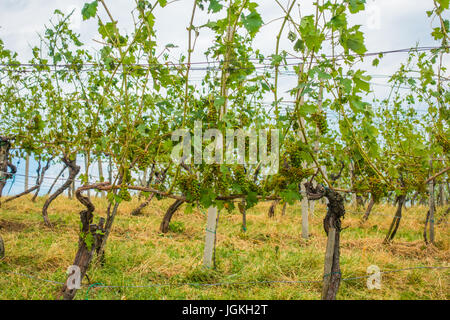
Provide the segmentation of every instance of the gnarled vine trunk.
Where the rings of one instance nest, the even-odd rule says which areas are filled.
[[[92,260],[94,253],[98,252],[104,236],[105,230],[103,226],[104,222],[104,218],[100,218],[98,225],[93,224],[93,213],[95,208],[89,198],[82,195],[81,192],[86,189],[81,188],[76,191],[76,197],[87,209],[80,212],[81,228],[79,236],[78,249],[74,260],[73,265],[80,267],[80,281],[84,278]],[[73,300],[77,292],[77,288],[69,288],[68,284],[71,278],[69,276],[61,291],[61,294],[64,300]]]
[[[238,207],[240,212],[242,215],[242,231],[246,232],[247,231],[246,214],[246,202],[244,199],[242,202],[238,203]]]
[[[306,192],[309,200],[318,200],[325,197],[329,200],[327,206],[328,208],[327,213],[323,221],[323,226],[327,236],[327,244],[325,256],[322,295],[322,300],[335,300],[340,284],[341,279],[340,260],[340,243],[341,221],[345,214],[344,199],[340,194],[333,190],[321,186],[313,187],[312,183],[307,182],[305,185]]]
[[[396,233],[398,229],[402,216],[402,210],[406,197],[405,195],[401,195],[397,197],[396,201],[397,205],[397,209],[394,217],[383,243],[387,244],[391,242],[395,236]]]
[[[46,171],[49,169],[50,165],[52,159],[49,159],[46,164],[40,173],[40,174],[38,173],[37,189],[32,199],[32,202],[35,202],[38,195],[40,191],[40,188],[43,182],[45,175]],[[38,170],[39,172],[39,167]]]
[[[152,193],[152,194],[148,196],[146,200],[143,202],[136,208],[131,212],[131,215],[136,216],[141,215],[143,209],[147,207],[151,202],[153,199],[155,195],[155,194]]]
[[[423,234],[425,243],[428,244],[427,229],[430,216],[430,210],[427,211],[427,212],[425,221]]]
[[[63,157],[62,160],[65,166],[69,168],[69,176],[65,183],[53,194],[45,201],[42,211],[42,215],[44,220],[44,222],[47,226],[51,227],[51,223],[48,217],[48,208],[53,201],[67,189],[69,188],[74,181],[80,170],[80,166],[76,166],[76,159],[72,160],[68,159],[67,157]]]
[[[47,193],[47,196],[49,196],[53,190],[53,189],[63,173],[67,168],[67,165],[64,165],[63,169],[61,170],[54,180],[52,184]]]
[[[36,192],[38,193],[40,187],[43,182],[43,175],[48,168],[46,169],[45,167],[42,171],[42,173],[41,175],[40,163],[37,172],[37,174],[35,186],[29,188],[23,192],[10,197],[3,202],[5,203],[10,202],[17,199],[22,197],[28,194],[37,190]]]
[[[11,146],[9,139],[8,139],[4,137],[0,137],[0,199],[2,196],[3,190],[5,185],[6,185],[7,180],[11,178],[11,174],[9,172],[8,174],[9,153]]]
[[[151,171],[150,176],[147,182],[147,187],[150,186],[151,182],[156,174],[156,183],[159,184],[163,183],[165,181],[168,168],[166,169],[160,174],[157,172],[155,172],[155,164],[153,164]],[[147,197],[147,199],[131,212],[131,215],[136,216],[140,215],[141,214],[143,209],[147,207],[151,202],[155,196],[156,195],[152,194]]]
[[[164,216],[160,226],[160,232],[163,233],[167,233],[169,230],[169,225],[172,218],[174,214],[184,202],[183,200],[175,200],[172,204],[167,210],[165,215]]]
[[[0,259],[2,259],[5,255],[5,251],[3,239],[0,234]]]
[[[364,200],[362,196],[361,195],[357,195],[356,198],[356,208],[358,209],[362,207],[364,207]]]
[[[275,211],[277,206],[280,201],[278,200],[274,200],[271,205],[268,212],[268,216],[269,218],[273,218],[275,215]]]
[[[367,221],[372,210],[375,203],[374,199],[372,198],[374,197],[372,197],[369,203],[365,213],[362,219],[362,222],[366,222]]]

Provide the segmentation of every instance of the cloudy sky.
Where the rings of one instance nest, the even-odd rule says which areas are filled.
[[[424,46],[437,44],[430,37],[430,21],[427,17],[425,12],[433,7],[433,0],[367,0],[367,8],[366,12],[354,15],[352,19],[354,23],[361,24],[367,40],[367,47],[369,51],[381,51],[402,48],[412,47],[419,43]],[[80,12],[86,0],[0,0],[0,38],[4,40],[8,48],[18,52],[25,61],[30,57],[29,46],[38,44],[37,33],[43,33],[44,25],[48,24],[54,10],[59,9],[66,13],[76,9],[73,20],[73,28],[81,34],[85,44],[97,47],[93,39],[98,38],[96,22],[93,20],[82,22]],[[179,0],[163,9],[156,9],[156,27],[159,41],[179,45],[181,51],[187,47],[187,33],[186,28],[189,23],[193,0]],[[109,0],[107,3],[115,19],[119,21],[121,29],[129,32],[133,30],[131,11],[135,2],[131,0]],[[276,21],[264,27],[263,31],[256,41],[255,46],[262,49],[267,53],[273,53],[276,41],[266,41],[274,38],[278,32],[281,21]],[[259,5],[259,11],[266,23],[284,15],[274,0],[256,0]],[[196,50],[196,58],[201,59],[202,52],[211,44],[211,35],[205,31],[201,32]],[[302,15],[310,14],[313,0],[296,1],[301,4]],[[208,15],[198,11],[196,18],[196,25],[200,25],[208,20]],[[289,0],[279,1],[286,7]],[[104,14],[103,10],[100,5],[99,14]],[[401,59],[401,56],[396,56],[393,60]],[[381,65],[390,65],[391,61]]]
[[[366,37],[366,45],[369,52],[374,52],[408,48],[416,46],[439,46],[430,36],[432,23],[425,12],[433,8],[433,0],[367,0],[367,10],[352,16],[350,23],[361,24]],[[87,0],[0,0],[0,38],[5,42],[6,47],[19,53],[21,61],[27,61],[31,53],[30,47],[39,44],[38,33],[43,33],[45,24],[49,25],[49,20],[56,8],[68,13],[75,9],[72,21],[73,29],[81,34],[83,42],[89,47],[98,48],[99,44],[94,39],[100,40],[95,19],[82,22],[81,9]],[[178,0],[164,8],[157,8],[155,12],[158,44],[162,46],[171,42],[180,47],[170,52],[174,61],[183,53],[187,53],[187,27],[189,23],[193,0]],[[265,23],[276,20],[263,27],[255,42],[255,47],[261,49],[264,54],[269,55],[275,52],[275,38],[282,22],[276,18],[283,17],[283,11],[274,0],[255,0],[259,5],[259,10]],[[135,0],[108,0],[106,2],[115,19],[119,21],[120,31],[130,33],[134,30],[131,12],[135,4]],[[377,68],[371,67],[372,58],[367,59],[362,67],[372,75],[390,75],[398,68],[399,64],[405,61],[407,54],[392,54],[385,57]],[[205,61],[203,53],[212,43],[212,33],[203,27],[197,41],[193,61]],[[387,78],[378,77],[373,79],[374,93],[378,96],[382,95],[389,89],[381,85],[386,83]],[[312,6],[313,0],[299,0],[302,16],[314,13]],[[207,22],[210,16],[198,9],[194,25],[199,26]],[[289,49],[293,46],[285,36],[280,47]],[[280,81],[288,88],[291,82],[296,80],[292,78]],[[280,0],[284,7],[288,6],[289,0]],[[99,5],[99,15],[105,15],[103,8]],[[193,78],[198,79],[202,75],[193,73]],[[298,16],[298,7],[293,12]]]
[[[367,10],[352,17],[351,23],[361,24],[366,37],[366,45],[369,52],[385,51],[413,47],[418,44],[422,46],[432,46],[439,45],[430,36],[432,24],[425,12],[433,8],[433,0],[367,0]],[[38,32],[42,34],[55,9],[68,13],[75,9],[72,24],[74,30],[82,35],[83,42],[89,47],[98,48],[98,44],[93,40],[98,38],[96,20],[81,21],[81,9],[87,0],[0,0],[0,37],[8,48],[19,53],[20,60],[26,62],[30,57],[30,47],[39,44]],[[158,42],[163,46],[168,43],[172,43],[180,47],[170,53],[175,61],[181,52],[186,52],[187,42],[187,27],[189,23],[193,0],[179,0],[162,9],[158,8],[155,13]],[[134,5],[135,0],[108,0],[107,3],[122,32],[133,32],[133,27],[131,11]],[[275,51],[275,37],[279,30],[282,21],[278,20],[264,26],[254,45],[268,55]],[[370,67],[372,59],[368,59],[364,66],[370,75],[391,75],[400,64],[405,61],[407,54],[393,54],[385,57],[377,68]],[[259,5],[259,10],[265,23],[283,17],[283,12],[274,0],[255,0]],[[204,61],[203,53],[211,44],[212,34],[202,28],[192,61]],[[382,86],[388,79],[379,77],[373,79],[374,87],[374,93],[379,97],[388,89]],[[302,15],[312,14],[312,0],[296,1],[301,4],[300,8]],[[198,26],[207,22],[209,17],[206,13],[199,12],[194,23]],[[59,168],[54,167],[48,175],[55,176]],[[283,44],[288,48],[293,47],[285,38]],[[279,0],[286,8],[289,0]],[[103,7],[99,6],[99,15],[104,15]],[[296,79],[284,79],[283,84]],[[96,176],[96,168],[92,173]]]
[[[366,45],[369,52],[374,52],[413,47],[417,44],[421,46],[431,46],[438,45],[431,37],[431,21],[426,15],[426,11],[433,8],[433,0],[367,0],[367,11],[351,16],[352,23],[361,24],[366,37]],[[30,47],[39,43],[38,33],[43,33],[45,24],[49,25],[49,20],[56,8],[68,13],[75,9],[72,21],[73,29],[81,34],[83,42],[89,47],[98,48],[98,44],[93,39],[100,40],[97,31],[97,25],[94,19],[83,22],[81,18],[81,9],[87,0],[0,0],[0,38],[5,42],[6,47],[19,53],[21,61],[25,61],[30,58]],[[180,47],[171,51],[171,56],[175,61],[181,52],[185,53],[187,45],[187,27],[189,23],[193,0],[179,0],[163,8],[157,8],[155,14],[158,43],[163,46],[168,43],[172,43]],[[115,19],[119,21],[121,31],[131,33],[133,29],[131,10],[135,4],[135,0],[108,0],[107,3]],[[265,26],[255,42],[255,47],[260,48],[267,56],[275,51],[275,38],[281,24],[281,20],[277,20]],[[372,59],[367,59],[366,69],[371,74],[388,75],[395,71],[401,62],[405,61],[406,54],[394,54],[385,57],[377,69],[370,67]],[[274,0],[255,0],[259,5],[259,10],[265,23],[272,21],[283,16],[283,12]],[[193,61],[204,61],[203,52],[211,45],[212,33],[202,28],[194,54]],[[313,0],[302,0],[296,2],[301,4],[300,10],[303,16],[313,13],[312,8]],[[206,14],[198,10],[194,24],[198,26],[207,22],[210,17]],[[285,48],[292,48],[285,35],[283,39]],[[290,0],[279,0],[286,8]],[[99,6],[99,14],[104,16],[104,10]],[[376,79],[377,84],[387,79]],[[299,12],[295,7],[294,12]]]

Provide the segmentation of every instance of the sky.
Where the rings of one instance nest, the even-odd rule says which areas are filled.
[[[422,46],[437,45],[430,37],[431,30],[430,21],[425,12],[433,7],[433,0],[367,0],[367,11],[352,16],[351,22],[362,25],[362,29],[366,37],[366,45],[369,52],[412,47],[418,43]],[[97,25],[95,19],[87,21],[81,21],[81,9],[86,1],[82,0],[0,0],[0,37],[6,43],[6,47],[19,53],[23,61],[30,58],[30,46],[37,45],[38,41],[37,33],[43,33],[45,24],[48,24],[55,8],[67,13],[75,9],[72,24],[74,30],[81,34],[85,44],[94,48],[99,48],[94,39],[100,40],[97,34]],[[173,43],[179,46],[179,52],[186,52],[187,42],[187,27],[189,23],[193,0],[179,0],[163,8],[157,8],[155,12],[157,36],[160,44]],[[121,30],[132,32],[133,28],[131,13],[135,0],[110,0],[106,1],[114,18],[119,21],[119,26]],[[255,41],[255,47],[261,48],[267,54],[273,53],[275,49],[275,41],[267,41],[267,39],[275,39],[282,21],[278,20],[263,27],[262,31]],[[259,5],[258,9],[265,23],[283,16],[283,12],[274,0],[255,0]],[[211,43],[211,33],[202,28],[194,55],[193,61],[203,61],[203,53]],[[402,60],[402,56],[398,55],[384,60],[377,71],[381,73],[391,71],[395,64]],[[303,15],[311,14],[313,0],[296,1],[301,4],[300,9]],[[208,21],[209,15],[198,10],[195,21],[196,26],[203,24]],[[280,0],[282,4],[287,7],[289,0]],[[104,10],[99,6],[99,14],[104,16]],[[171,54],[177,58],[177,49]],[[284,44],[288,44],[287,37],[284,37]],[[295,7],[294,12],[299,12]]]
[[[408,48],[416,46],[439,46],[430,36],[432,25],[425,12],[433,8],[433,0],[367,0],[367,11],[352,16],[350,23],[362,25],[366,40],[366,46],[369,52],[376,52]],[[81,35],[82,40],[88,47],[99,48],[98,43],[94,41],[99,39],[96,20],[82,21],[81,10],[86,0],[0,0],[0,37],[5,43],[6,48],[18,52],[20,61],[25,62],[31,57],[31,47],[39,44],[38,32],[42,35],[55,9],[68,13],[75,10],[72,21],[72,28]],[[179,0],[163,8],[157,8],[155,12],[158,42],[163,46],[170,43],[180,46],[169,53],[176,61],[180,54],[186,52],[187,44],[187,29],[194,0]],[[265,25],[255,40],[255,47],[260,48],[264,54],[269,55],[275,52],[275,40],[282,20],[274,20],[283,16],[283,12],[274,0],[255,0],[259,5],[258,9],[265,23],[275,21]],[[360,66],[374,76],[374,95],[381,96],[389,90],[382,85],[387,83],[387,78],[381,76],[392,74],[406,58],[407,54],[392,54],[385,57],[377,68],[371,66],[372,59],[368,59]],[[135,3],[135,0],[106,0],[114,18],[119,21],[120,31],[130,33],[134,30],[131,12]],[[191,61],[205,61],[203,53],[212,43],[212,33],[202,29]],[[312,0],[299,0],[301,15],[312,14]],[[197,27],[208,21],[209,15],[199,11],[194,23]],[[23,178],[18,177],[11,190],[11,194],[23,190]],[[292,77],[286,77],[279,80],[287,89],[295,78]],[[56,177],[61,167],[56,165],[49,170],[48,177]],[[293,47],[284,35],[281,47]],[[99,175],[96,164],[92,169],[93,181]],[[288,6],[289,0],[280,0],[284,7]],[[19,172],[24,172],[24,160],[19,167]],[[99,5],[100,16],[104,15],[103,8]],[[33,173],[36,166],[34,162],[31,169]],[[194,79],[201,75],[193,73]],[[298,7],[294,10],[298,14]],[[19,159],[14,160],[15,165]],[[449,17],[448,11],[445,15]]]

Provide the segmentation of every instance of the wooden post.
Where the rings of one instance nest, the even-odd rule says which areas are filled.
[[[312,216],[313,215],[314,215],[315,206],[315,202],[313,201],[308,201],[308,209]]]
[[[302,195],[303,197],[301,201],[302,221],[302,238],[304,239],[308,239],[309,237],[309,230],[308,211],[308,200],[304,192],[306,191],[302,183],[301,187]]]
[[[85,172],[87,183],[88,185],[89,183],[89,161],[90,163],[89,154],[87,153],[84,154],[85,166]],[[89,197],[90,199],[91,194],[89,189],[87,192],[88,199]]]
[[[440,183],[439,185],[439,189],[438,200],[439,198],[438,205],[441,207],[445,206],[444,205],[444,187],[443,183]]]
[[[104,181],[103,172],[103,167],[101,155],[100,154],[98,160],[98,164],[99,178],[102,183]],[[104,191],[101,191],[100,193],[100,197],[104,197]]]
[[[110,155],[109,158],[109,165],[108,172],[109,182],[112,183],[112,159]]]
[[[142,187],[146,187],[148,179],[147,181],[147,169],[146,167],[143,171],[142,175],[142,179],[140,178],[141,179],[140,184]],[[141,191],[138,196],[138,199],[141,200],[142,196],[143,196]]]
[[[26,157],[25,174],[25,187],[24,189],[25,191],[29,189],[29,171],[30,161],[29,154],[27,154]]]
[[[322,171],[326,177],[328,176],[327,171],[327,170],[326,166],[323,166],[321,167]],[[328,204],[328,199],[329,198],[325,197],[320,200],[322,203],[323,204]],[[312,213],[313,215],[313,212]]]
[[[309,200],[318,200],[324,197],[328,198],[328,208],[327,213],[323,221],[323,226],[328,238],[325,255],[323,280],[322,291],[322,300],[335,300],[340,284],[341,279],[340,262],[340,241],[341,221],[345,214],[344,199],[341,195],[334,191],[320,186],[314,187],[311,182],[307,182],[305,185],[306,192]]]
[[[216,233],[217,227],[218,211],[216,207],[208,207],[207,221],[205,241],[204,256],[203,265],[208,268],[214,267],[215,261],[215,251]]]
[[[145,187],[148,180],[147,177],[148,176],[147,172],[147,168],[145,168],[143,172],[142,185],[144,187]]]
[[[351,162],[349,166],[349,168],[351,176],[351,182],[352,190],[354,190],[354,181],[353,183],[354,175],[354,168],[352,162]],[[354,191],[351,195],[351,206],[353,207],[357,207],[357,203],[356,194]]]
[[[72,182],[71,193],[71,199],[75,197],[76,183],[75,178]]]
[[[246,201],[244,200],[241,201],[243,202],[239,202],[238,205],[239,210],[242,215],[242,231],[245,232],[247,231],[246,214]]]
[[[336,230],[334,226],[331,226],[328,233],[327,243],[325,256],[324,269],[323,281],[322,292],[322,300],[325,300],[330,286],[332,272],[334,252],[336,235]]]
[[[429,223],[430,227],[429,231],[430,241],[432,243],[434,243],[434,237],[435,239],[434,230],[434,219],[435,203],[434,194],[435,184],[435,180],[431,180],[429,184]],[[433,164],[432,160],[430,160],[430,170],[432,173]]]
[[[447,191],[446,202],[447,206],[450,202],[449,199],[450,201],[450,184],[447,180]]]

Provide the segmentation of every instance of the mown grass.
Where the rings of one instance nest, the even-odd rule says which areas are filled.
[[[277,209],[275,218],[267,218],[269,203],[263,203],[248,211],[247,232],[241,231],[241,216],[237,213],[221,212],[217,240],[217,266],[214,271],[202,268],[203,246],[206,218],[203,212],[196,210],[186,214],[183,207],[175,214],[169,233],[162,235],[158,230],[163,214],[171,202],[167,200],[152,203],[139,218],[129,214],[138,203],[137,198],[121,205],[107,248],[105,266],[94,264],[88,273],[90,283],[119,286],[142,286],[154,284],[189,284],[143,288],[91,288],[87,296],[87,286],[78,292],[76,299],[310,299],[320,299],[321,283],[273,284],[247,284],[256,281],[290,281],[321,280],[326,240],[321,224],[326,209],[325,205],[317,203],[315,211],[310,220],[311,235],[309,240],[301,239],[301,205],[288,206],[286,216],[281,216],[281,205]],[[21,273],[60,282],[65,282],[65,272],[73,260],[77,249],[80,204],[75,200],[60,197],[50,208],[50,218],[54,225],[53,230],[43,226],[41,214],[44,198],[32,203],[30,199],[21,199],[4,205],[0,209],[0,232],[6,245],[6,256],[0,263],[0,299],[57,299],[60,285],[37,281],[7,272]],[[366,275],[367,267],[374,264],[385,270],[424,266],[449,266],[449,235],[447,221],[436,227],[436,246],[426,246],[421,238],[426,207],[413,207],[405,212],[399,230],[393,243],[387,246],[382,243],[394,213],[393,207],[380,205],[375,207],[369,221],[361,226],[360,221],[362,213],[348,207],[341,238],[341,267],[344,278]],[[366,279],[343,281],[337,299],[449,299],[449,269],[434,270],[422,269],[382,274],[382,290],[367,290]],[[96,219],[105,214],[107,200],[94,198]],[[223,282],[235,284],[216,286],[197,285]],[[84,279],[83,284],[88,285],[88,280]]]

